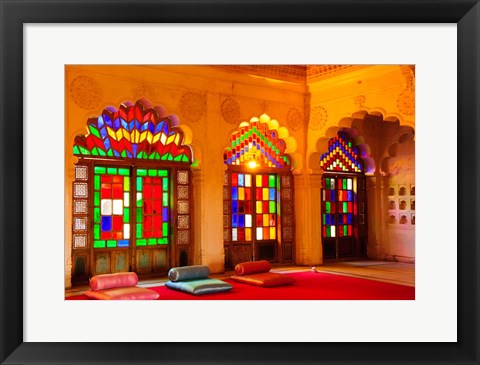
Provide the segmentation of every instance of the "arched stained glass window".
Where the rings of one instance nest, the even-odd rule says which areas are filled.
[[[356,173],[363,172],[362,161],[360,160],[360,156],[358,148],[352,141],[346,132],[339,132],[336,137],[330,139],[328,151],[320,157],[320,166],[327,171],[339,171]]]
[[[191,210],[192,192],[190,167],[192,160],[192,149],[183,143],[183,132],[172,124],[172,117],[162,117],[156,108],[152,108],[139,101],[135,104],[126,102],[117,110],[112,107],[106,108],[98,117],[87,120],[87,134],[78,136],[74,140],[73,153],[80,159],[75,166],[73,194],[72,260],[73,264],[72,283],[83,283],[92,275],[133,270],[139,274],[166,274],[172,265],[178,266],[181,262],[191,264],[193,256]]]

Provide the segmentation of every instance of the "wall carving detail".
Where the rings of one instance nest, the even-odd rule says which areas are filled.
[[[324,107],[320,106],[316,106],[312,108],[311,112],[310,129],[315,130],[319,130],[323,128],[327,123],[328,119],[328,115],[327,111]]]
[[[239,123],[241,116],[240,107],[239,103],[233,98],[229,97],[223,101],[221,105],[221,114],[223,118],[227,123],[231,124],[235,124]]]
[[[301,113],[298,109],[294,108],[292,108],[288,111],[287,118],[287,125],[290,130],[297,131],[301,129],[303,125],[303,117]]]
[[[142,82],[140,83],[135,85],[133,89],[133,92],[136,99],[146,98],[152,101],[156,99],[156,94],[155,87],[151,84],[147,82]]]
[[[79,76],[73,80],[71,84],[70,89],[73,101],[81,108],[87,110],[94,109],[100,105],[101,101],[101,88],[99,84],[93,77],[85,76]]]
[[[184,94],[181,98],[180,103],[180,111],[185,119],[190,122],[194,123],[199,121],[203,116],[206,112],[206,96],[196,93],[189,92]]]
[[[397,107],[400,112],[405,115],[412,115],[414,114],[415,106],[415,102],[414,91],[411,89],[405,89],[405,90],[401,92],[397,100]]]

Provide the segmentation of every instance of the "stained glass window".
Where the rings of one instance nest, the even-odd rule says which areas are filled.
[[[160,118],[155,109],[146,109],[139,101],[134,105],[121,105],[120,109],[106,108],[99,117],[89,119],[87,123],[88,134],[85,136],[81,135],[76,137],[73,149],[74,155],[85,156],[156,160],[192,163],[192,153],[190,147],[183,145],[183,134],[179,129],[171,127],[170,118]]]
[[[278,131],[269,130],[267,124],[256,121],[252,121],[249,123],[244,123],[238,131],[233,133],[230,138],[230,146],[225,149],[224,156],[224,163],[228,165],[242,165],[252,163],[256,166],[275,168],[282,168],[290,166],[290,160],[284,153],[286,146],[285,142],[278,138]]]
[[[168,170],[158,169],[136,169],[136,197],[135,201],[136,227],[135,234],[137,246],[148,246],[169,243],[170,198],[169,189],[169,178]]]
[[[93,244],[94,248],[102,248],[129,247],[130,241],[130,169],[126,168],[108,167],[95,166],[94,171],[94,197],[93,201],[94,205],[93,218]]]
[[[330,139],[328,151],[320,157],[320,165],[324,170],[331,171],[353,172],[357,173],[363,171],[363,169],[358,148],[353,142],[346,132],[339,132],[336,137]]]

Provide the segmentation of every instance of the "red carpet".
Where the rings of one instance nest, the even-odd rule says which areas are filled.
[[[399,285],[333,274],[306,272],[295,273],[285,274],[293,277],[297,280],[293,285],[273,288],[262,288],[234,282],[230,280],[224,280],[232,284],[233,288],[230,292],[195,296],[171,290],[164,286],[153,287],[149,288],[161,294],[159,300],[415,300],[415,288]],[[89,300],[83,294],[66,298],[66,300]]]

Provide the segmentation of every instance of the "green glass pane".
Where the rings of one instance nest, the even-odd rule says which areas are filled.
[[[145,176],[147,175],[147,171],[144,169],[138,169],[137,171],[137,175],[140,176]]]
[[[348,212],[348,204],[347,202],[343,202],[343,212]]]
[[[275,187],[275,176],[273,175],[269,175],[269,187]]]
[[[168,223],[165,222],[164,224],[163,222],[162,229],[163,227],[162,232],[163,230],[162,234],[164,237],[168,236]]]
[[[136,224],[136,238],[141,238],[142,236],[142,224]]]
[[[96,137],[99,138],[101,138],[99,133],[97,129],[94,126],[90,125],[89,128],[90,132]]]
[[[117,246],[117,241],[113,240],[107,240],[107,247],[112,248]]]
[[[159,238],[158,240],[158,244],[168,244],[168,238],[164,237],[165,238]]]
[[[156,245],[156,240],[157,242],[156,238],[149,238],[147,241],[148,245]]]
[[[123,152],[122,150],[121,157],[125,157],[123,158],[127,157],[126,151],[124,150]]]
[[[99,175],[95,175],[94,178],[94,189],[96,190],[100,190],[100,177]]]
[[[136,209],[136,218],[137,222],[143,222],[143,214],[142,209]]]
[[[100,226],[99,224],[95,224],[94,227],[94,239],[96,240],[100,239]]]
[[[130,191],[130,177],[126,176],[124,178],[124,191]]]
[[[345,225],[343,227],[344,232],[344,236],[348,236],[348,227],[349,226]]]
[[[94,246],[94,248],[105,248],[106,244],[106,242],[102,240],[95,240],[93,244]]]
[[[99,153],[98,152],[97,147],[94,147],[92,150],[92,155],[97,156],[98,156]]]
[[[127,168],[119,168],[118,170],[119,174],[123,176],[127,176],[130,175],[130,170]]]
[[[322,221],[323,225],[326,225],[326,214],[322,214]]]
[[[168,161],[172,161],[173,159],[172,153],[171,155],[169,152],[167,159]]]
[[[160,159],[160,156],[157,151],[155,154],[155,159],[158,160]]]
[[[326,213],[330,213],[330,202],[326,202],[326,204],[325,209]]]
[[[269,213],[275,213],[275,207],[276,203],[274,201],[270,201],[269,204]]]
[[[169,193],[165,192],[163,194],[163,206],[166,207],[168,206],[168,194]]]
[[[325,182],[326,190],[330,190],[330,179],[328,178],[324,180],[326,181]]]
[[[162,187],[164,191],[168,191],[168,179],[166,178],[164,178],[162,182],[162,184],[163,182]]]
[[[74,155],[79,154],[79,150],[77,146],[75,146],[74,145],[73,150]]]
[[[148,172],[148,176],[154,177],[157,176],[157,171],[152,169],[149,169]]]
[[[111,149],[109,149],[107,153],[108,156],[112,157],[113,155],[113,150]]]
[[[143,205],[143,200],[141,196],[142,196],[142,194],[141,193],[137,193],[137,197],[136,206],[138,207],[142,207]],[[139,194],[140,196],[138,196]]]
[[[107,169],[107,174],[116,175],[117,173],[117,168],[114,168],[110,167],[108,168]]]
[[[129,223],[130,221],[130,212],[129,208],[124,208],[123,211],[124,211],[123,216],[123,222],[125,223]]]
[[[331,233],[330,233],[331,231],[330,226],[327,226],[326,229],[326,237],[331,237]]]
[[[98,148],[98,152],[100,156],[106,156],[106,153],[100,148]]]
[[[184,162],[188,162],[188,157],[186,155],[182,155],[182,161]]]
[[[100,204],[100,192],[94,192],[94,206],[97,206],[97,208]]]
[[[139,246],[146,246],[147,242],[146,239],[139,239],[137,240],[136,241],[136,245]]]
[[[342,185],[344,190],[348,189],[347,188],[347,179],[342,179]]]
[[[166,170],[158,170],[158,176],[160,176],[164,177],[168,176],[168,171]]]
[[[85,155],[90,155],[90,154],[89,150],[86,149],[80,146],[79,146],[81,153]]]
[[[142,179],[141,177],[137,177],[137,187],[136,185],[137,191],[142,191]]]
[[[94,222],[96,223],[100,223],[100,208],[94,208]]]

